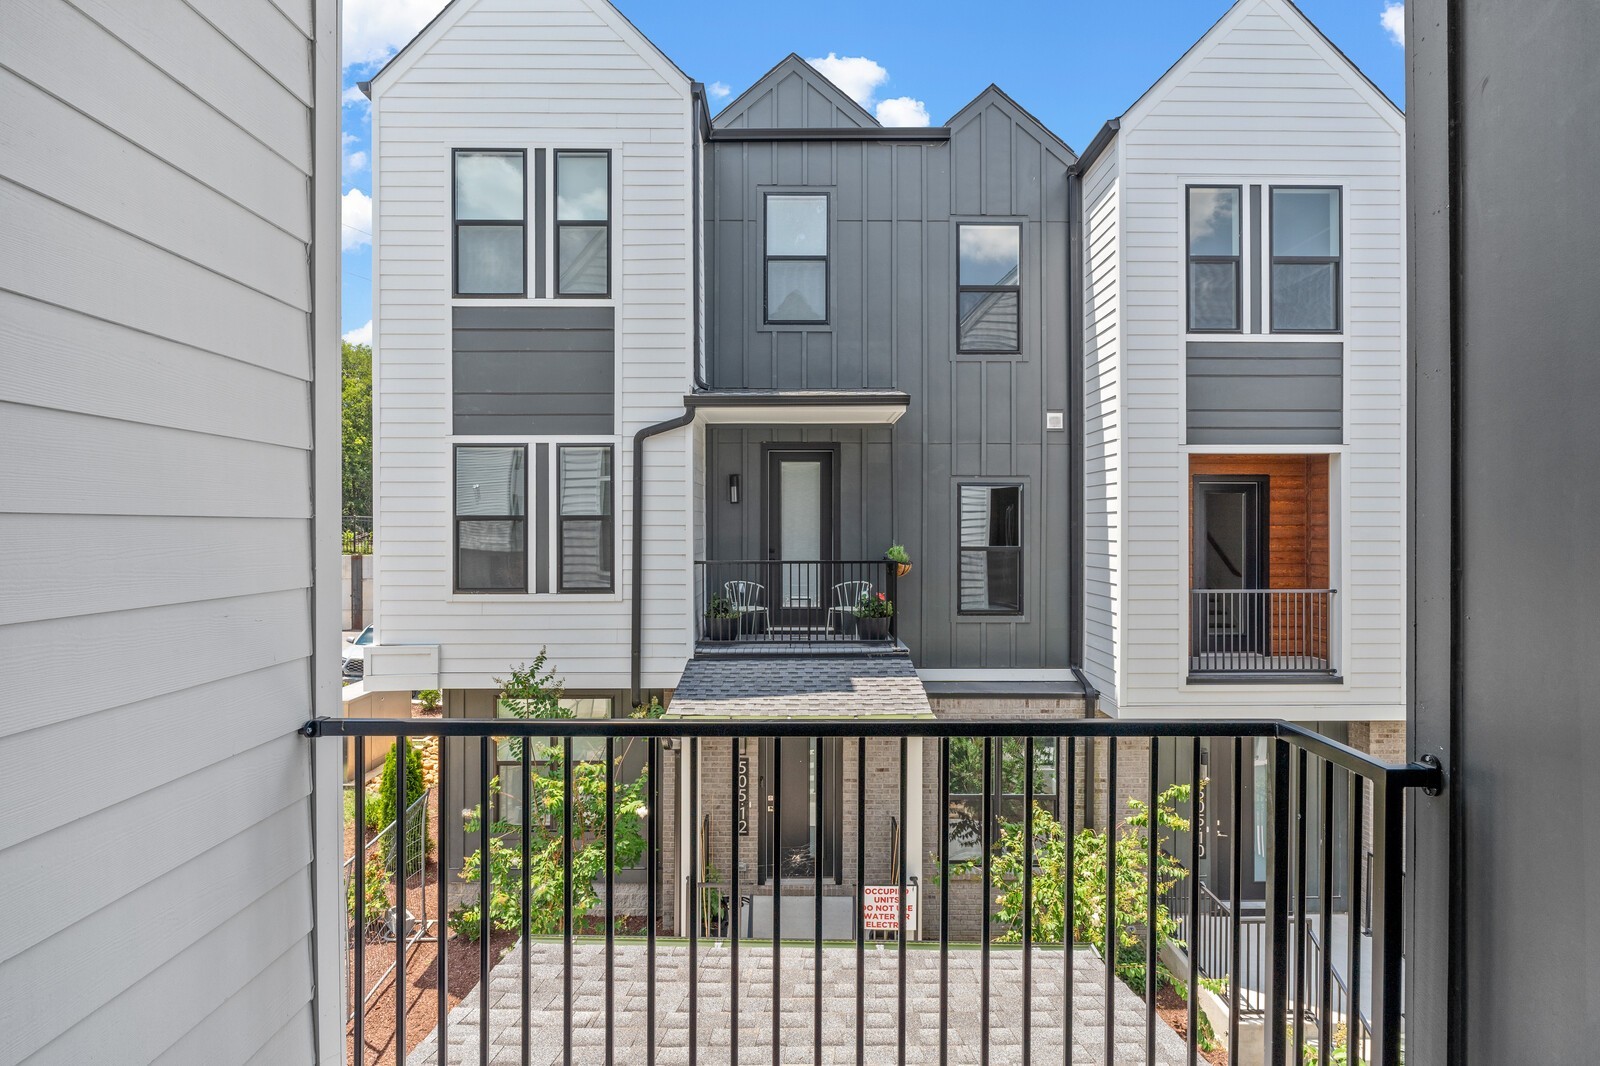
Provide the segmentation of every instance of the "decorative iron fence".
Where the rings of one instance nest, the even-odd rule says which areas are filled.
[[[1335,676],[1333,598],[1337,590],[1246,589],[1234,590],[1191,589],[1191,675],[1257,675],[1286,674]]]

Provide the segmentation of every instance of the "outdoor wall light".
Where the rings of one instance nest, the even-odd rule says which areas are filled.
[[[736,505],[740,503],[740,476],[737,472],[729,475],[729,503]]]

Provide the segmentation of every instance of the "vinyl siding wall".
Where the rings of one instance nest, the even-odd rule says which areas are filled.
[[[1403,717],[1404,626],[1403,147],[1399,116],[1282,0],[1256,0],[1235,7],[1212,34],[1124,118],[1119,136],[1123,342],[1121,420],[1125,481],[1120,632],[1127,635],[1117,689],[1122,714],[1260,712],[1316,720]],[[1310,450],[1332,452],[1333,556],[1344,637],[1338,659],[1345,681],[1339,686],[1188,686],[1185,681],[1188,514],[1184,350],[1185,183],[1339,184],[1344,188],[1344,335],[1304,337],[1308,341],[1344,340],[1344,445]],[[1201,451],[1235,452],[1221,441]],[[1284,341],[1285,335],[1261,334],[1262,341]],[[1090,452],[1091,486],[1098,458]]]
[[[609,7],[572,0],[477,0],[452,8],[374,88],[376,427],[375,520],[379,538],[376,615],[379,643],[439,645],[441,688],[486,688],[545,645],[569,688],[625,687],[629,669],[632,437],[635,430],[678,414],[692,381],[691,110],[689,83]],[[453,595],[451,449],[452,439],[451,326],[453,307],[594,305],[616,308],[615,426],[613,444],[616,593],[603,595],[479,596]],[[451,300],[451,149],[487,147],[527,148],[530,192],[535,148],[603,148],[612,151],[612,300]],[[673,686],[687,656],[691,529],[690,432],[680,429],[647,442],[644,683],[652,688]],[[473,441],[556,441],[562,438],[497,435]]]
[[[337,381],[337,5],[328,0],[124,4],[30,0],[6,5],[0,41],[0,421],[0,650],[8,691],[0,717],[0,1003],[0,1063],[312,1061],[315,1009],[338,1024],[338,994],[314,1006],[312,759],[298,726],[336,701],[335,672],[312,657],[338,640],[336,595],[313,597],[314,575],[337,564],[338,456]]]

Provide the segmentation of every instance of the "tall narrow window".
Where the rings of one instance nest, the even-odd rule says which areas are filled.
[[[1191,186],[1188,190],[1187,219],[1188,280],[1188,329],[1193,332],[1238,332],[1241,327],[1241,188],[1236,186]]]
[[[1020,226],[1009,224],[963,224],[958,226],[958,351],[964,353],[1016,353],[1020,351]]]
[[[555,153],[555,204],[557,296],[608,296],[610,280],[610,155],[605,152],[560,151]]]
[[[769,324],[826,323],[828,316],[828,258],[829,236],[828,199],[825,195],[767,194],[766,199],[765,283],[765,322]]]
[[[1021,486],[1016,485],[961,485],[959,491],[959,611],[965,614],[1021,614],[1022,608]]]
[[[1026,742],[1021,738],[1004,738],[990,745],[993,759],[988,774],[991,840],[997,840],[1006,823],[1021,824],[1029,807],[1037,804],[1055,818],[1059,804],[1054,743],[1036,743],[1032,786],[1027,785]],[[984,782],[983,740],[959,737],[949,740],[949,800],[948,819],[952,861],[963,861],[982,857]]]
[[[453,179],[453,220],[455,241],[454,290],[456,296],[525,296],[527,255],[526,224],[525,153],[519,150],[458,150],[454,152]]]
[[[568,446],[559,447],[558,532],[559,577],[558,588],[560,592],[610,592],[613,586],[612,449],[608,446]]]
[[[1341,190],[1328,187],[1274,187],[1271,191],[1271,311],[1273,332],[1332,332],[1340,329],[1341,251]]]
[[[458,445],[455,451],[455,585],[457,592],[527,592],[527,527],[526,523],[527,455],[526,446],[502,446]]]

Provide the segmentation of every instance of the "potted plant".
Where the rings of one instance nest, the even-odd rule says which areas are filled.
[[[903,545],[893,544],[886,551],[884,557],[888,562],[895,564],[897,568],[896,572],[898,577],[905,577],[912,571],[912,565],[907,552]]]
[[[890,626],[894,611],[893,601],[889,600],[885,594],[868,592],[863,594],[854,611],[858,638],[865,640],[883,640],[889,637]]]
[[[739,631],[740,616],[730,599],[724,596],[716,596],[711,599],[705,611],[705,620],[704,633],[706,639],[714,641],[730,641],[737,638]]]

